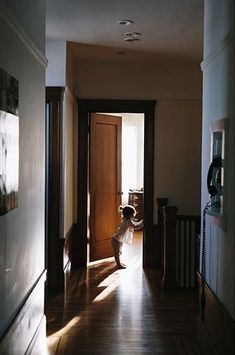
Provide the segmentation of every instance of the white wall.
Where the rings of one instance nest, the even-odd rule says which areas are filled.
[[[200,177],[201,161],[200,157],[201,151],[201,104],[196,100],[188,100],[170,99],[168,100],[160,100],[157,106],[156,119],[156,128],[155,133],[156,141],[155,158],[156,162],[155,167],[155,190],[157,195],[161,197],[169,197],[168,205],[177,205],[180,214],[185,214],[200,215]]]
[[[66,59],[66,84],[72,94],[74,94],[75,85],[74,84],[74,69],[75,64],[74,57],[73,44],[72,46],[71,42],[67,42],[67,46],[66,51],[67,52]]]
[[[74,85],[78,90],[79,98],[109,98],[150,99],[196,99],[201,100],[201,80],[200,63],[191,61],[185,61],[173,59],[167,59],[164,61],[132,61],[127,60],[113,61],[90,60],[77,60],[75,71]]]
[[[207,227],[206,231],[207,239],[206,248],[207,252],[206,261],[206,280],[214,293],[229,312],[234,319],[235,317],[235,279],[234,275],[235,263],[235,254],[234,195],[235,178],[234,163],[234,153],[235,151],[234,140],[235,131],[234,118],[234,45],[235,41],[234,34],[234,17],[235,9],[233,0],[205,0],[204,50],[204,59],[202,64],[203,74],[203,127],[202,150],[202,210],[208,200],[208,193],[206,187],[206,176],[210,161],[210,127],[212,122],[222,118],[227,118],[229,126],[226,132],[226,139],[227,151],[225,157],[225,214],[226,226],[224,229],[215,224],[213,218],[207,216]]]
[[[201,75],[200,64],[196,62],[187,62],[172,60],[143,62],[143,61],[105,61],[80,60],[76,61],[75,80],[75,86],[78,90],[78,98],[117,99],[152,99],[157,101],[155,116],[154,191],[154,221],[157,222],[157,210],[156,197],[169,197],[169,204],[178,206],[180,214],[200,214],[200,158],[201,114]]]
[[[48,66],[46,70],[46,86],[62,86],[62,87],[66,86],[66,47],[67,49],[66,41],[61,40],[47,40],[46,43],[46,56],[48,60]]]
[[[73,225],[74,217],[74,211],[76,207],[73,197],[74,193],[73,188],[75,188],[73,163],[75,159],[73,146],[74,142],[73,138],[74,132],[74,113],[76,104],[72,94],[73,90],[73,61],[71,61],[71,56],[72,52],[68,49],[69,46],[66,41],[52,40],[46,40],[46,56],[48,60],[48,66],[46,72],[46,86],[58,86],[64,88],[62,98],[63,115],[62,116],[62,128],[63,134],[61,138],[62,143],[61,150],[62,159],[61,164],[62,164],[61,177],[61,192],[60,231],[60,237],[65,238]],[[66,85],[68,81],[69,86]]]
[[[19,198],[18,207],[7,214],[0,217],[0,312],[1,316],[0,329],[1,336],[15,316],[44,270],[44,173],[44,122],[45,100],[45,73],[46,59],[41,51],[44,47],[45,29],[45,0],[32,1],[22,0],[19,5],[16,1],[3,1],[8,6],[4,8],[0,2],[0,14],[1,28],[0,35],[1,47],[5,49],[0,51],[0,66],[19,81]],[[35,315],[43,311],[40,304],[33,307]],[[19,354],[21,352],[19,343]]]
[[[5,7],[5,11],[7,11],[13,25],[23,25],[24,30],[27,34],[29,36],[28,41],[32,46],[36,45],[35,49],[41,51],[43,54],[45,51],[45,17],[46,15],[45,0],[38,0],[34,1],[28,0],[19,1],[11,0],[2,0],[0,1]]]

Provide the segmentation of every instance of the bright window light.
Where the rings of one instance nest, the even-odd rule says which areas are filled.
[[[123,127],[122,136],[122,185],[123,197],[123,201],[128,201],[128,193],[129,189],[137,188],[137,127],[133,126],[127,126],[127,125]]]

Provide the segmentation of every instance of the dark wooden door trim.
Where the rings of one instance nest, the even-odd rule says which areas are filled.
[[[89,115],[92,112],[120,113],[124,112],[135,113],[144,113],[144,224],[143,257],[143,267],[150,267],[154,265],[153,245],[154,241],[153,230],[153,196],[154,174],[154,114],[156,101],[150,100],[107,100],[83,99],[78,101],[78,205],[77,227],[78,237],[78,249],[76,253],[77,257],[77,266],[86,266],[87,262],[87,199],[88,189],[87,185],[88,175],[88,137]]]
[[[46,286],[47,295],[50,296],[62,292],[64,288],[63,255],[64,239],[60,238],[60,197],[61,191],[60,186],[61,182],[60,178],[61,162],[61,155],[62,115],[62,109],[61,104],[63,89],[62,87],[46,87],[46,120],[45,124],[46,128],[46,180],[45,212],[46,258],[47,277]]]

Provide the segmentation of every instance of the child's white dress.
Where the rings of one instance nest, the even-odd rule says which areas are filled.
[[[117,240],[121,243],[126,243],[130,245],[131,245],[133,237],[134,231],[135,230],[137,230],[143,228],[143,221],[137,222],[130,219],[123,218],[123,219],[115,234],[114,233],[113,238]]]

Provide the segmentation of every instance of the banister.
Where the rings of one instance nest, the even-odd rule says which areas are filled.
[[[158,258],[161,259],[159,264],[163,273],[162,284],[162,290],[172,290],[178,287],[191,288],[196,286],[196,275],[199,265],[199,260],[200,240],[199,236],[200,230],[200,215],[177,215],[178,209],[176,206],[167,206],[168,200],[167,198],[157,198],[158,210],[158,223],[157,227],[158,237]]]
[[[159,250],[158,255],[159,259],[159,265],[162,271],[164,270],[164,226],[163,211],[163,207],[165,207],[166,206],[168,202],[168,198],[166,198],[160,197],[162,198],[157,198],[158,212],[157,210],[158,218],[158,244],[157,246]]]
[[[176,266],[176,251],[175,253],[176,247],[176,214],[179,209],[175,206],[165,206],[161,209],[163,210],[164,226],[164,265],[162,283],[162,290],[174,290],[178,287],[177,283]]]

